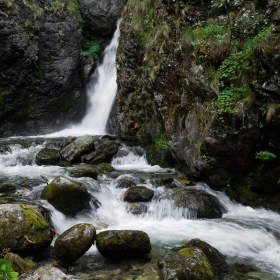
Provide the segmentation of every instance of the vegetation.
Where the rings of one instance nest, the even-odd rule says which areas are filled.
[[[261,151],[257,153],[256,154],[256,159],[264,163],[267,163],[272,161],[276,159],[277,157],[276,155],[270,152],[266,151]]]
[[[166,135],[165,134],[155,140],[155,146],[158,148],[164,149],[168,149],[168,140]]]
[[[17,280],[18,278],[18,273],[14,271],[11,265],[8,261],[4,259],[0,259],[0,279],[6,279],[5,277],[7,276],[9,280]]]
[[[103,49],[102,45],[98,44],[93,36],[86,32],[82,39],[82,49],[81,53],[80,53],[82,57],[89,55],[90,55],[95,59],[99,59],[102,57],[103,53]]]

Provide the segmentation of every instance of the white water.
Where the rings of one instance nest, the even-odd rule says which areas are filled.
[[[186,209],[174,208],[172,202],[166,199],[160,201],[156,198],[168,190],[163,186],[155,186],[149,176],[142,176],[143,172],[149,173],[168,173],[172,174],[175,170],[169,169],[163,169],[158,166],[152,166],[148,165],[145,155],[137,154],[127,150],[127,156],[113,159],[112,164],[120,173],[117,178],[102,175],[96,180],[85,178],[76,179],[88,186],[90,192],[101,204],[97,211],[88,211],[73,218],[67,217],[55,209],[47,202],[39,199],[41,191],[45,185],[40,183],[31,190],[23,190],[19,189],[17,194],[28,200],[36,200],[51,211],[51,217],[55,230],[60,233],[78,223],[85,222],[93,224],[98,232],[107,229],[135,229],[142,230],[148,233],[151,239],[152,245],[159,245],[166,248],[180,247],[184,241],[194,238],[199,238],[209,243],[230,259],[235,258],[253,263],[266,272],[271,274],[274,279],[280,279],[280,241],[274,237],[280,234],[280,215],[271,211],[242,206],[229,200],[225,194],[211,190],[204,184],[197,184],[195,188],[204,190],[216,196],[227,210],[221,219],[195,219],[195,215]],[[71,135],[75,136],[86,134],[104,134],[107,121],[116,90],[116,75],[114,63],[119,33],[118,29],[111,44],[107,47],[103,65],[99,66],[98,71],[99,80],[97,84],[91,88],[88,94],[94,94],[90,99],[90,108],[82,124],[50,135],[46,135],[41,137],[58,137]],[[34,159],[35,155],[43,146],[33,146],[27,150],[16,145],[11,147],[11,153],[0,154],[0,178],[9,178],[20,177],[28,179],[39,179],[49,182],[57,176],[62,174],[67,176],[67,169],[55,166],[36,166]],[[155,195],[146,214],[136,216],[126,211],[126,204],[123,200],[125,189],[116,189],[119,179],[128,178],[155,191]],[[94,246],[90,249],[89,254],[97,254]],[[178,186],[182,186],[178,180]],[[135,175],[136,171],[141,173]],[[123,174],[125,170],[127,174]]]
[[[231,201],[224,193],[214,191],[204,184],[198,184],[192,188],[205,190],[217,197],[227,210],[221,219],[195,219],[193,215],[186,210],[175,208],[170,200],[158,200],[159,196],[168,190],[163,186],[156,186],[147,173],[146,177],[138,174],[120,171],[121,172],[117,178],[102,175],[96,180],[88,178],[74,179],[80,181],[87,186],[90,192],[102,204],[96,211],[90,210],[72,218],[67,217],[55,209],[47,202],[39,199],[40,193],[45,184],[39,185],[31,190],[18,194],[30,201],[35,199],[51,211],[51,218],[56,231],[61,233],[70,227],[78,223],[85,222],[93,224],[98,232],[107,229],[134,229],[146,231],[150,237],[152,244],[167,248],[181,247],[183,242],[192,238],[199,238],[209,243],[229,258],[235,258],[253,263],[265,272],[269,272],[273,279],[280,279],[280,244],[273,234],[280,235],[280,215],[271,211],[243,206]],[[0,177],[8,177],[16,175],[20,175],[26,178],[41,178],[42,175],[51,180],[58,175],[67,174],[65,169],[53,166],[36,166],[34,159],[35,153],[43,146],[38,146],[27,149],[21,149],[16,145],[10,153],[0,155]],[[126,204],[123,200],[125,189],[115,188],[122,178],[128,178],[137,183],[152,189],[155,193],[153,200],[149,205],[147,213],[137,216],[126,211]],[[143,156],[133,155],[134,162],[128,163],[132,155],[130,151],[126,157],[114,159],[115,165],[124,163],[130,171],[135,168],[134,164],[138,165],[137,158],[144,167]],[[93,246],[87,254],[95,254],[98,250]],[[160,173],[169,172],[172,177],[171,170],[161,168]],[[146,172],[153,168],[146,163]],[[180,182],[176,181],[177,186],[183,186]]]
[[[120,33],[119,28],[120,21],[119,21],[115,32],[110,44],[106,47],[102,64],[98,66],[94,74],[97,78],[96,83],[90,84],[87,90],[87,95],[89,102],[89,106],[85,117],[79,125],[75,125],[60,131],[46,135],[40,135],[40,137],[45,137],[47,138],[54,137],[79,136],[87,134],[92,135],[102,135],[106,134],[106,126],[112,105],[114,101],[117,89],[117,85],[116,80],[117,76],[115,63],[119,37]]]

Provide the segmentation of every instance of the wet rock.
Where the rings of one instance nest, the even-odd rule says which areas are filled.
[[[116,187],[117,188],[127,188],[136,187],[136,184],[131,180],[124,178],[120,180],[119,181]]]
[[[9,248],[11,252],[22,254],[27,254],[39,252],[43,249],[50,245],[52,238],[51,232],[50,228],[45,219],[38,208],[34,206],[26,204],[0,204],[0,252],[5,250]]]
[[[85,254],[93,244],[96,236],[96,231],[94,227],[90,224],[82,223],[83,224],[78,224],[70,228],[61,234],[56,240],[54,246],[54,254],[57,260],[62,264],[67,265],[75,261]]]
[[[189,241],[185,244],[185,247],[189,248],[196,247],[201,249],[208,259],[214,271],[220,272],[226,269],[227,265],[225,258],[217,249],[213,247],[209,244],[208,243],[197,238],[196,238]]]
[[[96,237],[96,245],[99,251],[105,258],[118,259],[123,259],[140,256],[149,253],[151,249],[151,246],[149,237],[146,233],[142,231],[132,230],[109,230],[98,233]]]
[[[118,148],[119,144],[117,141],[110,139],[106,138],[102,138],[102,139],[95,140],[94,143],[95,148],[94,149],[91,153],[83,155],[81,159],[83,163],[94,164],[98,164],[104,162],[110,163],[113,156],[118,152]]]
[[[96,166],[96,167],[99,173],[100,172],[102,173],[107,172],[111,172],[115,169],[108,163],[101,163]]]
[[[221,218],[223,213],[225,212],[225,209],[214,196],[204,191],[200,190],[181,188],[175,188],[170,192],[160,197],[160,199],[165,198],[172,199],[174,202],[174,207],[180,208],[180,207],[184,208],[188,208],[192,215],[197,218],[209,218],[207,219],[216,218]]]
[[[78,138],[69,144],[60,151],[60,153],[63,159],[70,162],[80,162],[81,160],[81,156],[93,150],[94,148],[94,142],[93,137],[89,135],[85,135],[85,136],[78,137]]]
[[[135,215],[140,215],[147,212],[148,210],[148,206],[146,204],[140,203],[127,203],[126,208],[127,211]]]
[[[24,274],[19,277],[19,280],[45,280],[49,279],[64,280],[73,280],[77,279],[77,278],[71,275],[68,275],[63,272],[62,271],[62,270],[55,266],[51,264],[46,265],[42,266],[33,272],[31,273],[26,273]]]
[[[58,210],[67,215],[73,215],[82,210],[89,207],[90,195],[85,187],[82,183],[75,181],[63,176],[59,176],[47,185],[43,190],[41,194],[41,198],[47,200],[51,204]]]
[[[134,187],[131,187],[125,192],[124,197],[124,201],[133,202],[146,202],[151,200],[154,194],[154,191],[150,189],[143,186],[138,186]]]
[[[74,168],[70,170],[69,175],[72,177],[78,177],[76,178],[83,177],[89,177],[95,179],[96,179],[98,175],[96,167],[88,164],[82,164],[74,166]]]
[[[102,36],[108,36],[112,35],[116,27],[116,22],[121,16],[121,12],[122,8],[126,2],[125,0],[112,0],[114,1],[106,0],[99,1],[95,0],[80,0],[79,5],[82,15],[85,20],[87,27],[96,32],[101,33]]]
[[[198,248],[183,248],[178,253],[173,252],[165,255],[158,260],[158,266],[160,271],[161,279],[165,280],[170,279],[178,280],[183,279],[202,280],[213,279],[214,275],[210,264],[207,258],[203,252]]]
[[[19,275],[36,270],[38,268],[38,264],[32,261],[31,259],[27,258],[24,259],[19,256],[19,255],[13,253],[9,253],[4,256],[4,257],[12,266],[14,270],[15,271],[19,273]]]
[[[60,155],[59,150],[56,149],[44,148],[36,154],[35,159],[35,163],[38,165],[55,165],[59,162],[60,158]]]
[[[77,137],[69,136],[65,138],[59,143],[60,150],[61,149],[63,149],[64,148],[77,139]]]

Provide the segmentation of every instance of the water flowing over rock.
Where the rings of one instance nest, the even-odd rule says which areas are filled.
[[[118,260],[141,256],[150,252],[151,248],[150,240],[148,234],[142,231],[132,230],[109,230],[98,233],[96,237],[96,245],[101,254],[106,258],[114,259],[118,259]]]
[[[50,245],[52,238],[51,232],[50,228],[45,219],[38,208],[34,206],[26,204],[1,204],[0,207],[0,251],[4,250],[9,249],[13,252],[23,254],[27,254],[39,252],[43,249]]]
[[[167,198],[174,200],[174,207],[179,208],[187,208],[192,213],[191,216],[198,218],[206,218],[210,219],[217,218],[221,218],[225,211],[224,207],[220,204],[216,198],[210,194],[204,191],[192,189],[180,188],[176,188],[169,192],[161,196],[160,199]]]
[[[60,262],[65,265],[69,264],[75,261],[85,254],[93,244],[96,236],[96,231],[94,227],[90,224],[81,223],[83,224],[78,224],[70,228],[66,231],[61,234],[56,240],[54,246],[54,254],[56,258]]]
[[[43,190],[41,194],[41,198],[45,199],[57,209],[63,213],[67,215],[74,215],[78,212],[89,207],[90,195],[85,187],[82,183],[75,181],[63,176],[61,176],[56,178],[46,186]]]
[[[81,165],[77,165],[72,168],[71,169],[69,173],[70,176],[73,177],[78,177],[76,178],[83,177],[89,177],[95,179],[97,179],[98,173],[98,169],[94,166],[87,164],[83,164]]]

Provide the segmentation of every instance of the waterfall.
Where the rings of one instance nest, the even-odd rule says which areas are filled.
[[[86,115],[80,124],[48,135],[40,135],[43,137],[62,137],[71,135],[76,136],[88,134],[93,135],[102,135],[106,134],[106,126],[115,97],[117,89],[117,85],[116,80],[117,76],[115,63],[120,33],[119,26],[121,21],[118,21],[117,28],[109,45],[105,48],[103,61],[97,68],[92,78],[93,82],[90,79],[86,92],[89,103]]]

